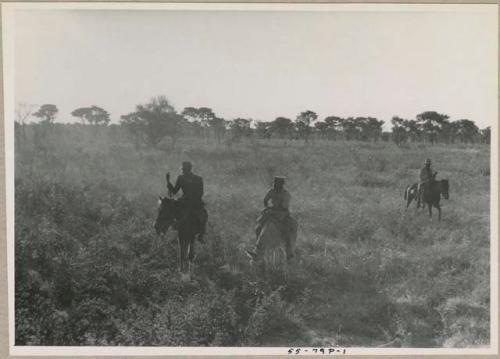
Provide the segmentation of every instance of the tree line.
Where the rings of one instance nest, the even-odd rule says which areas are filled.
[[[450,120],[448,115],[432,111],[426,111],[419,114],[413,119],[404,119],[395,115],[391,120],[391,132],[383,131],[384,121],[373,117],[348,117],[328,116],[321,120],[314,111],[308,110],[299,113],[296,118],[278,117],[271,121],[255,121],[250,118],[238,118],[227,120],[218,116],[210,107],[186,107],[179,113],[165,96],[156,96],[145,103],[136,105],[135,111],[121,116],[120,122],[136,145],[157,146],[165,137],[170,137],[173,143],[181,136],[195,136],[209,141],[214,140],[220,144],[225,138],[233,141],[253,137],[264,139],[276,138],[284,140],[302,140],[306,142],[316,139],[359,141],[393,141],[398,147],[410,142],[439,143],[490,143],[491,128],[479,129],[473,121],[468,119]],[[36,112],[34,106],[20,104],[16,111],[16,123],[23,126],[29,117],[39,118],[41,124],[48,125],[53,123],[58,113],[57,105],[43,104]],[[70,115],[79,119],[81,123],[96,126],[107,126],[110,122],[110,114],[103,108],[93,105],[75,109]]]

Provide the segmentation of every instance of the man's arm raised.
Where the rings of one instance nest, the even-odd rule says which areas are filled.
[[[264,207],[267,208],[268,208],[268,203],[271,197],[272,190],[268,191],[268,192],[264,198],[263,203],[264,201]]]

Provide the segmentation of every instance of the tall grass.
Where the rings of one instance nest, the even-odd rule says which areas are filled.
[[[401,149],[389,143],[367,143],[316,141],[312,143],[253,140],[219,146],[194,139],[181,139],[173,149],[167,141],[156,148],[136,148],[119,129],[60,126],[41,136],[32,125],[16,143],[16,344],[21,345],[263,345],[319,345],[376,346],[396,338],[406,347],[463,347],[489,344],[489,149],[485,146],[415,146]],[[189,282],[181,281],[177,273],[177,251],[174,235],[159,239],[152,229],[158,195],[165,194],[164,172],[178,173],[181,161],[192,160],[195,172],[204,177],[205,197],[210,219],[207,243],[197,247],[195,280]],[[292,212],[299,222],[298,261],[285,271],[279,268],[264,270],[251,268],[241,249],[252,246],[254,221],[261,208],[263,196],[277,173],[287,176],[287,186],[292,195]],[[424,158],[432,157],[439,177],[450,179],[450,200],[443,203],[443,221],[430,220],[425,213],[406,208],[402,196],[405,186],[413,182]]]

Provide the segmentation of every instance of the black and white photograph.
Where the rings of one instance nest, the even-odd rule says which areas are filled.
[[[411,354],[498,354],[498,178],[498,5],[362,4],[127,3],[13,3],[2,5],[9,308],[9,346],[11,355],[54,354],[288,355]]]

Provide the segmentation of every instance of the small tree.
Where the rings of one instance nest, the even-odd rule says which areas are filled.
[[[91,106],[89,110],[89,114],[87,120],[88,120],[90,124],[97,125],[107,125],[110,121],[110,117],[108,112],[101,108],[97,106]]]
[[[337,134],[341,131],[342,127],[341,125],[343,121],[343,118],[335,116],[329,116],[324,119],[324,121],[326,125],[326,130],[328,134],[328,137],[333,139],[337,139]]]
[[[316,121],[318,117],[316,113],[312,111],[308,110],[303,112],[302,112],[297,116],[296,121],[295,120],[297,130],[300,137],[304,139],[305,142],[309,142],[308,141],[311,131],[311,124],[315,121]]]
[[[328,125],[323,121],[319,122],[316,122],[314,125],[315,130],[318,132],[320,137],[323,138],[327,137],[328,135]]]
[[[491,127],[489,126],[485,128],[480,130],[480,134],[481,142],[486,144],[490,144],[491,136]]]
[[[50,104],[45,104],[41,106],[37,112],[33,113],[33,116],[40,118],[42,123],[47,123],[49,124],[53,122],[58,112],[58,109],[56,105]]]
[[[449,116],[433,111],[427,111],[417,115],[417,123],[421,128],[423,133],[428,141],[434,144],[437,140],[448,120]]]
[[[392,138],[394,142],[397,146],[401,146],[406,140],[407,138],[407,134],[406,130],[404,126],[404,122],[405,120],[397,116],[393,116],[391,120],[392,128]]]
[[[16,108],[15,112],[16,116],[15,117],[15,121],[19,123],[20,125],[24,125],[25,124],[27,119],[32,115],[36,105],[24,103],[19,103]]]
[[[110,121],[110,117],[108,112],[101,108],[97,106],[90,106],[92,107],[79,108],[75,109],[71,114],[72,116],[80,118],[82,123],[87,122],[93,125],[107,125]]]
[[[382,128],[384,121],[371,117],[357,117],[355,120],[355,125],[358,131],[358,139],[365,141],[371,140],[378,141],[382,133]]]
[[[360,130],[356,123],[356,119],[352,117],[348,117],[341,122],[342,132],[344,133],[345,139],[349,141],[352,140],[358,140],[360,137]]]
[[[170,136],[175,144],[180,132],[180,124],[182,117],[176,113],[174,108],[164,95],[152,98],[147,104],[136,105],[136,111],[126,115],[121,116],[121,124],[125,126],[133,135],[134,139],[154,147],[166,136]]]
[[[290,136],[293,129],[293,125],[292,121],[288,118],[284,117],[277,117],[275,120],[270,123],[270,131],[272,135],[277,135],[279,138],[284,139]]]
[[[421,128],[418,123],[414,120],[404,120],[403,122],[403,126],[406,132],[408,138],[413,142],[420,140],[421,136]]]
[[[466,119],[462,119],[454,122],[454,135],[463,143],[470,143],[474,142],[479,135],[479,130],[473,121]]]
[[[79,118],[82,124],[85,123],[86,119],[86,117],[88,114],[88,108],[85,108],[81,107],[83,108],[78,108],[71,112],[71,114],[74,118],[75,117]]]
[[[209,129],[211,126],[211,124],[217,117],[211,108],[203,107],[197,108],[193,107],[186,107],[183,111],[181,115],[189,121],[200,123],[199,124],[202,129],[203,134],[207,141],[209,137]],[[220,124],[220,121],[216,120],[217,123]]]
[[[213,129],[214,133],[216,139],[218,144],[220,144],[222,139],[222,137],[224,137],[226,130],[226,122],[223,118],[215,117],[210,121],[210,127]]]
[[[256,122],[256,126],[255,129],[256,133],[259,138],[269,139],[271,136],[271,123],[269,122]]]
[[[242,138],[243,137],[249,137],[251,133],[251,119],[237,118],[229,122],[229,127],[231,131],[232,137],[233,139],[238,140]]]
[[[19,103],[16,108],[15,113],[15,121],[17,126],[20,126],[21,130],[22,137],[26,139],[25,125],[28,118],[32,115],[34,110],[36,107],[36,105],[24,103]]]

